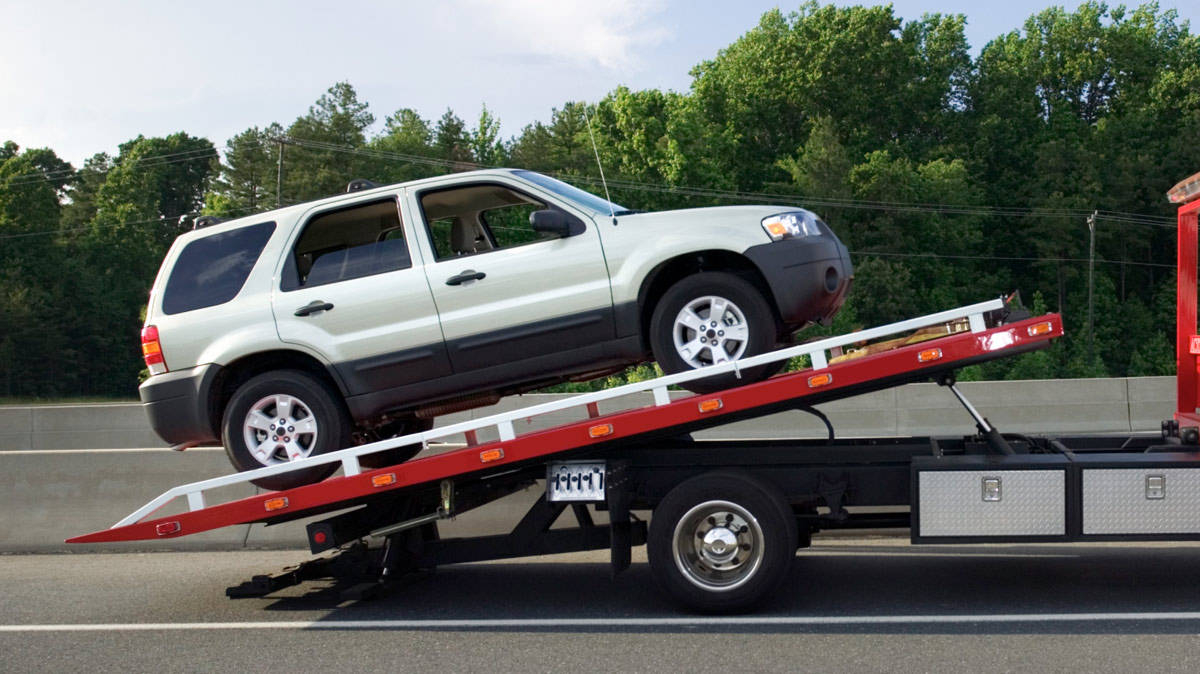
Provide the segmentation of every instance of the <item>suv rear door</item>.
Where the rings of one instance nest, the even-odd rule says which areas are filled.
[[[346,204],[320,207],[306,214],[287,245],[281,267],[279,287],[273,296],[273,308],[280,339],[316,351],[336,368],[351,396],[392,388],[443,375],[450,371],[436,312],[419,255],[411,246],[411,226],[401,221],[396,193]]]
[[[450,359],[456,373],[508,365],[531,358],[557,353],[581,363],[597,358],[599,348],[614,338],[613,306],[607,268],[596,224],[514,182],[492,177],[410,191],[406,205],[428,232],[433,262],[425,268],[437,308]],[[558,209],[575,221],[577,232],[565,238],[534,231],[528,219],[533,210]]]

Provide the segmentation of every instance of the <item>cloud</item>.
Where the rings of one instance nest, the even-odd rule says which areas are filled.
[[[640,70],[644,63],[640,51],[653,48],[672,37],[671,31],[656,23],[666,8],[666,0],[613,0],[604,2],[573,0],[455,0],[441,5],[461,27],[464,23],[489,50],[501,49],[511,54],[551,59],[565,59],[582,65],[597,66],[611,70]],[[457,39],[472,40],[471,35],[458,34]]]

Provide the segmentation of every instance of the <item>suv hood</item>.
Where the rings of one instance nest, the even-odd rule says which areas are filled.
[[[768,216],[790,211],[805,210],[798,207],[778,205],[760,205],[756,206],[723,206],[650,212],[616,216],[620,225],[650,226],[677,225],[684,222],[694,224],[752,225],[757,228],[761,227],[761,220]]]

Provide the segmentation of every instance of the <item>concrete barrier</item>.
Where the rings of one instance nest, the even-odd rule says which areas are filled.
[[[139,404],[105,404],[101,405],[0,406],[0,552],[62,550],[64,538],[106,527],[172,486],[230,472],[227,460],[220,449],[199,448],[178,454],[165,449],[149,428]],[[962,383],[961,388],[978,409],[1001,429],[1031,433],[1114,433],[1157,430],[1161,420],[1170,417],[1174,408],[1174,377],[1124,379],[980,382]],[[840,436],[949,435],[974,433],[972,422],[949,392],[933,384],[914,384],[821,405]],[[174,540],[105,548],[174,549],[264,547],[295,547],[303,543],[302,521],[272,527],[240,526]],[[786,412],[715,428],[696,435],[703,438],[825,437],[825,426],[813,416],[802,412]],[[533,489],[469,514],[447,526],[448,535],[471,535],[513,524],[539,490]],[[438,422],[446,424],[552,400],[544,394],[507,398],[495,406],[448,416]],[[569,410],[544,418],[526,419],[515,424],[518,434],[586,417],[584,410]],[[640,400],[601,404],[601,412],[651,402],[647,393]],[[251,495],[251,487],[229,492],[234,497]]]

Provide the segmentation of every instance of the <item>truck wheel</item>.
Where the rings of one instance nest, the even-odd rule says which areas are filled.
[[[717,471],[690,479],[675,487],[653,511],[648,535],[647,548],[651,570],[658,583],[678,602],[691,609],[703,612],[736,612],[751,608],[779,586],[786,577],[797,548],[797,527],[787,502],[776,488],[746,474],[732,471]]]
[[[351,422],[343,404],[325,383],[308,373],[296,370],[281,370],[261,374],[248,380],[237,389],[226,408],[222,426],[222,439],[231,463],[240,471],[281,464],[337,450],[349,446]],[[253,480],[254,484],[265,489],[282,490],[320,481],[336,471],[338,463]]]
[[[388,450],[360,456],[360,463],[363,467],[375,469],[402,463],[416,456],[422,449],[421,444]],[[374,432],[377,441],[429,430],[433,427],[434,423],[432,419],[423,419],[415,417],[410,417],[392,422]]]
[[[770,306],[759,290],[741,277],[726,272],[704,272],[684,278],[669,288],[660,299],[652,314],[649,339],[654,357],[665,372],[671,374],[715,364],[737,360],[769,351],[776,345],[777,326]],[[764,379],[780,369],[782,363],[742,370],[740,380],[734,372],[686,383],[682,385],[695,393],[707,393]]]

